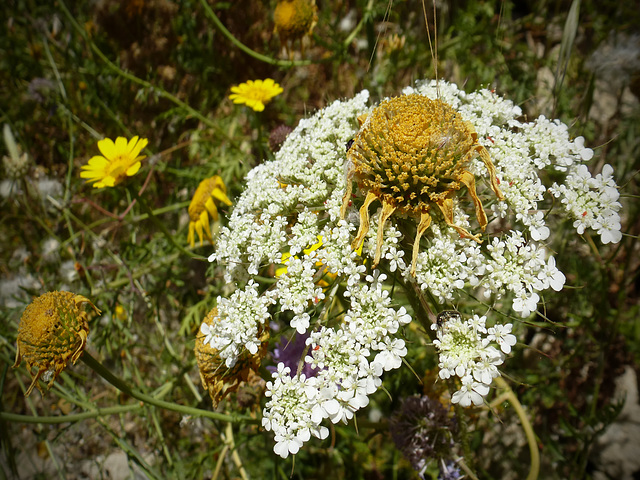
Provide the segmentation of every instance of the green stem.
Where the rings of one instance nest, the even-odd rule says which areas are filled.
[[[420,287],[416,282],[414,277],[410,277],[408,281],[409,285],[404,283],[404,289],[407,294],[407,297],[413,308],[415,316],[432,341],[435,339],[433,331],[431,329],[432,324],[436,323],[437,319],[432,309],[424,295]]]
[[[205,11],[206,15],[211,19],[221,33],[237,47],[244,52],[257,60],[273,65],[283,67],[303,66],[313,63],[309,60],[294,61],[292,60],[280,60],[260,54],[251,49],[239,41],[223,24],[217,16],[206,0],[200,0],[200,2]]]
[[[504,389],[508,399],[514,408],[520,420],[527,439],[530,452],[531,461],[531,465],[527,480],[534,480],[538,478],[540,467],[540,458],[537,443],[533,429],[524,409],[513,391],[502,377],[497,377],[495,381],[498,387]]]
[[[44,416],[16,414],[5,412],[0,412],[0,420],[22,423],[56,424],[72,422],[76,422],[92,418],[104,416],[124,413],[141,409],[143,405],[137,404],[115,406],[113,407],[99,408],[95,410],[81,413],[57,416]]]
[[[156,407],[181,413],[187,415],[198,417],[205,417],[226,422],[255,424],[259,423],[259,420],[244,416],[234,415],[227,415],[213,412],[192,407],[185,406],[170,402],[160,400],[134,389],[121,379],[117,377],[86,351],[85,351],[81,358],[82,361],[109,383],[122,392],[145,403]]]
[[[369,16],[370,16],[373,5],[373,0],[369,0],[364,13],[360,21],[355,28],[344,41],[343,45],[346,49],[351,43],[360,31],[365,23],[369,20]]]

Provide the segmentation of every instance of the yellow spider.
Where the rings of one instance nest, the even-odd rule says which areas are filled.
[[[443,216],[445,223],[456,230],[461,236],[481,242],[479,234],[474,235],[453,222],[453,198],[464,184],[475,205],[476,217],[483,232],[487,224],[487,218],[482,204],[476,193],[475,178],[466,168],[477,154],[488,170],[492,190],[500,200],[504,198],[499,188],[495,168],[487,150],[477,142],[477,134],[471,123],[464,121],[451,106],[440,100],[434,100],[422,95],[410,94],[383,101],[370,115],[357,118],[361,127],[347,151],[347,186],[340,215],[344,219],[351,197],[353,179],[357,182],[359,188],[366,196],[360,211],[360,226],[352,245],[354,249],[361,245],[369,228],[369,206],[377,199],[383,204],[379,219],[374,267],[379,263],[385,223],[393,213],[419,218],[412,254],[411,274],[415,275],[420,238],[432,222],[430,211],[435,204]]]

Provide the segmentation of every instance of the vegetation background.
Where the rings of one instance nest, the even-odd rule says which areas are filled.
[[[621,408],[614,396],[614,380],[630,365],[637,373],[640,354],[640,311],[638,179],[640,160],[640,11],[634,1],[438,1],[435,23],[432,3],[413,0],[318,0],[318,22],[303,51],[296,41],[291,64],[272,23],[276,1],[152,0],[54,1],[4,0],[0,8],[0,123],[9,125],[18,144],[32,161],[19,179],[0,172],[0,438],[0,478],[239,478],[242,474],[252,478],[418,478],[393,445],[387,431],[336,427],[332,444],[311,441],[293,462],[273,455],[271,438],[253,425],[194,417],[142,404],[107,384],[83,362],[65,371],[48,395],[23,398],[27,378],[25,367],[12,371],[18,320],[33,296],[62,288],[88,297],[104,312],[91,320],[88,351],[127,383],[157,399],[210,410],[210,400],[200,385],[193,349],[196,329],[218,295],[229,293],[220,273],[206,262],[185,257],[189,201],[201,179],[220,174],[232,199],[242,191],[245,173],[274,154],[268,143],[270,132],[283,124],[293,128],[305,115],[366,88],[375,100],[394,95],[416,80],[434,77],[435,67],[426,29],[437,42],[437,75],[467,90],[490,88],[521,106],[528,119],[541,115],[562,120],[596,152],[595,172],[611,163],[622,192],[624,237],[620,244],[606,250],[587,239],[573,261],[557,260],[571,285],[546,304],[550,325],[539,318],[527,323],[526,348],[518,348],[507,364],[507,375],[518,380],[517,394],[531,417],[543,458],[542,478],[588,478],[599,468],[597,440]],[[151,212],[132,202],[131,189],[93,189],[79,177],[80,168],[96,153],[99,138],[136,135],[150,139],[141,171],[127,182],[136,190],[146,184],[143,196]],[[515,415],[507,409],[496,415],[478,412],[473,439],[481,478],[525,478],[528,455],[522,436],[514,431]],[[228,100],[230,87],[251,79],[274,78],[285,90],[259,113]],[[254,396],[245,392],[226,401],[220,411],[260,415]],[[6,413],[48,417],[93,411],[86,419],[63,423],[14,421]],[[363,416],[386,416],[398,406],[382,395]],[[384,379],[399,394],[411,372],[399,372]],[[213,249],[208,245],[189,250],[205,258]],[[262,57],[245,52],[230,37]]]

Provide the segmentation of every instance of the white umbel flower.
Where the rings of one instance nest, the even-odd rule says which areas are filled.
[[[306,335],[305,367],[315,367],[315,377],[307,378],[280,367],[269,386],[262,424],[276,436],[276,453],[284,457],[296,453],[309,438],[327,436],[321,421],[342,422],[350,420],[382,383],[382,376],[401,366],[409,345],[402,339],[403,329],[413,318],[391,293],[412,283],[441,303],[455,304],[472,294],[526,318],[537,310],[542,293],[560,291],[567,281],[548,245],[559,237],[558,226],[573,222],[578,234],[597,232],[603,244],[620,241],[619,195],[611,167],[607,166],[594,178],[585,164],[594,156],[581,137],[571,140],[566,124],[543,117],[523,124],[520,108],[487,89],[468,94],[449,83],[421,82],[403,92],[443,100],[473,132],[474,145],[463,177],[465,185],[447,201],[445,210],[430,209],[431,221],[412,250],[417,221],[390,212],[377,235],[383,209],[378,197],[371,205],[368,228],[359,230],[364,217],[357,213],[364,203],[360,190],[347,197],[347,185],[354,185],[346,150],[360,129],[358,118],[371,113],[366,90],[351,99],[335,102],[298,123],[271,161],[266,161],[246,175],[246,189],[237,200],[226,227],[222,227],[210,260],[224,270],[224,279],[237,290],[227,299],[218,299],[220,320],[203,334],[210,345],[218,350],[227,365],[233,365],[243,348],[253,352],[258,346],[257,331],[268,322],[276,323],[282,331]],[[516,343],[510,324],[486,326],[484,316],[465,320],[453,320],[437,332],[440,378],[456,378],[462,387],[451,398],[462,405],[480,405],[506,356]],[[466,195],[473,177],[478,198]],[[381,271],[371,271],[377,254]],[[362,230],[361,245],[351,244]],[[444,147],[452,138],[438,137]],[[480,150],[484,160],[472,157]],[[495,170],[487,167],[487,154]]]

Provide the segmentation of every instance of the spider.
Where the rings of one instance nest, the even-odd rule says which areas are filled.
[[[464,238],[470,238],[481,244],[480,234],[474,235],[454,222],[454,198],[463,185],[467,188],[475,207],[475,215],[483,232],[486,228],[487,218],[482,204],[476,193],[475,178],[466,168],[477,155],[488,170],[492,190],[500,200],[505,199],[498,186],[495,167],[486,148],[477,142],[477,134],[472,124],[466,121],[447,103],[416,94],[410,94],[383,101],[371,114],[358,117],[360,128],[348,149],[346,166],[347,184],[340,215],[344,219],[351,196],[353,179],[357,183],[360,191],[366,195],[360,210],[360,226],[352,245],[354,249],[361,245],[369,229],[369,206],[378,199],[382,205],[378,227],[374,267],[380,262],[384,225],[393,213],[419,218],[412,254],[411,275],[415,276],[416,264],[421,237],[431,224],[431,212],[435,205],[441,213],[446,224],[457,231]]]

